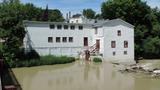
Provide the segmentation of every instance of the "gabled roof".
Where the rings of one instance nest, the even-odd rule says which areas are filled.
[[[96,23],[92,26],[95,27],[101,27],[106,25],[113,24],[113,25],[118,22],[124,23],[125,25],[129,27],[134,28],[134,25],[131,24],[121,19],[114,19],[112,20],[107,20],[103,22],[99,23]]]
[[[120,22],[128,26],[129,27],[135,28],[133,27],[135,26],[123,20],[118,18],[118,19],[109,20],[109,21],[104,23],[103,25],[105,25],[111,23],[116,24],[114,23]]]

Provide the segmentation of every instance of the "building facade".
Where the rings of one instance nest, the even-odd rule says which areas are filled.
[[[97,53],[103,57],[105,61],[120,61],[124,62],[129,61],[134,61],[134,26],[120,19],[108,20],[93,20],[95,19],[89,20],[82,17],[75,17],[77,18],[72,18],[67,22],[48,22],[28,21],[24,21],[25,29],[26,31],[26,35],[24,39],[24,47],[27,53],[29,51],[32,49],[36,50],[40,55],[49,55],[47,54],[56,55],[60,55],[77,56],[79,55],[87,49],[92,53]]]

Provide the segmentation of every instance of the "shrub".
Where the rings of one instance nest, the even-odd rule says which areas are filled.
[[[64,64],[74,62],[75,60],[75,58],[74,57],[60,56],[46,55],[48,56],[41,56],[40,59],[35,59],[23,60],[19,60],[13,63],[16,65],[10,65],[10,67],[29,67],[33,66],[46,65],[60,64]]]
[[[94,60],[92,61],[97,62],[102,62],[102,59],[98,57],[96,57],[92,59]]]

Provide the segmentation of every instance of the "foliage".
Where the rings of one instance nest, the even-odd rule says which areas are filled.
[[[61,14],[60,10],[56,9],[52,10],[49,10],[49,17],[48,15],[49,21],[60,22],[64,21],[64,19],[62,13]]]
[[[144,43],[144,50],[145,54],[144,57],[147,58],[160,58],[160,54],[159,56],[160,52],[160,47],[159,49],[160,45],[160,39],[157,35],[156,37],[151,38],[153,37],[149,37],[145,40],[144,41],[145,45]]]
[[[22,52],[23,48],[23,39],[25,35],[25,32],[23,24],[23,20],[44,21],[43,20],[43,16],[44,12],[48,13],[48,21],[62,21],[64,20],[60,11],[56,9],[54,10],[45,10],[41,8],[36,7],[32,4],[30,3],[24,4],[20,3],[20,0],[5,0],[1,3],[0,4],[0,38],[5,40],[5,42],[3,44],[2,50],[0,51],[8,62],[12,63],[13,61],[11,60],[15,60],[19,59],[19,54]]]
[[[91,9],[84,9],[83,12],[83,16],[89,19],[94,19],[95,17],[95,13],[96,15],[95,11],[94,11]]]
[[[92,59],[94,60],[92,61],[97,62],[102,62],[102,59],[98,57],[96,57]]]
[[[75,61],[75,58],[74,57],[60,56],[56,56],[49,55],[45,56],[41,56],[38,60],[38,58],[30,59],[15,61],[13,62],[15,63],[9,64],[11,68],[12,67],[29,67],[33,66],[48,65],[59,64],[63,64],[70,63]]]
[[[160,12],[158,8],[153,8],[155,9],[149,8],[151,7],[147,5],[145,1],[139,0],[107,0],[107,1],[102,3],[101,9],[102,13],[102,17],[105,19],[113,19],[120,18],[134,25],[135,27],[135,53],[136,57],[144,57],[148,58],[150,57],[155,58],[159,58],[159,54],[160,54],[158,45],[159,41],[160,33]],[[154,56],[154,57],[152,56],[153,54]],[[147,56],[149,57],[146,57]]]

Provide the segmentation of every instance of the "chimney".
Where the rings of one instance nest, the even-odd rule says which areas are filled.
[[[71,12],[69,10],[69,18],[71,18]]]
[[[66,20],[70,19],[68,17],[68,12],[66,15]]]

